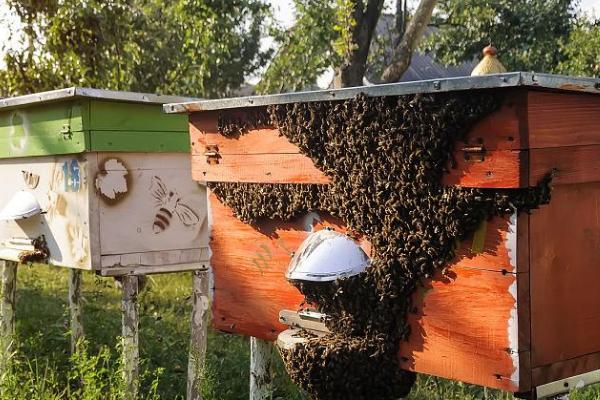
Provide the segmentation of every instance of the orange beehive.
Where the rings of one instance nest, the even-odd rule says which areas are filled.
[[[425,288],[414,295],[418,313],[410,316],[412,331],[409,341],[401,344],[400,361],[405,369],[529,395],[539,386],[538,395],[556,389],[546,384],[558,381],[561,389],[573,382],[565,379],[600,368],[600,291],[595,287],[600,278],[600,97],[599,81],[528,73],[513,73],[497,75],[418,82],[315,92],[165,105],[167,112],[189,112],[194,179],[202,182],[327,183],[329,179],[274,127],[255,129],[234,139],[223,136],[217,130],[219,116],[243,117],[250,109],[270,104],[344,100],[363,92],[369,96],[389,96],[418,93],[488,90],[504,93],[502,107],[476,124],[468,134],[466,141],[455,146],[456,167],[444,177],[443,184],[482,188],[520,188],[533,185],[547,172],[556,168],[551,203],[534,211],[488,221],[468,240],[464,241],[447,274],[434,277]],[[212,234],[211,242],[214,282],[213,325],[220,330],[274,340],[285,327],[277,321],[281,309],[296,309],[304,298],[284,278],[291,255],[315,225],[344,229],[339,221],[323,213],[304,215],[291,222],[271,220],[252,225],[243,224],[216,196],[209,194]]]

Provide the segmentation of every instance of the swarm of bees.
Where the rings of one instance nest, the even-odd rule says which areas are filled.
[[[45,262],[50,258],[50,253],[44,234],[32,240],[32,244],[34,249],[32,250],[24,250],[18,254],[19,262],[23,264],[38,262]]]
[[[455,142],[463,138],[473,124],[499,107],[502,99],[487,91],[372,98],[362,95],[346,101],[304,103],[270,106],[266,109],[272,123],[331,179],[330,185],[211,183],[217,196],[231,208],[241,220],[252,223],[261,218],[289,219],[308,211],[325,211],[341,218],[350,229],[369,238],[373,246],[372,264],[363,274],[329,283],[295,282],[309,304],[316,304],[320,312],[329,315],[325,322],[331,333],[281,353],[291,378],[315,399],[394,399],[405,396],[414,382],[415,374],[399,369],[397,357],[400,341],[409,339],[410,331],[406,318],[413,308],[410,296],[424,280],[445,267],[454,258],[456,242],[475,231],[480,222],[495,216],[530,210],[550,201],[550,173],[536,187],[510,190],[476,189],[442,186],[441,179],[452,159]],[[247,124],[235,131],[245,132]]]

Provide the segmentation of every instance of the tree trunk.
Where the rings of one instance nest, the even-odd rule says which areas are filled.
[[[124,398],[127,400],[134,400],[138,398],[139,373],[139,314],[138,295],[139,291],[138,280],[138,276],[132,275],[126,275],[122,277],[122,311],[123,369],[123,375],[125,387],[125,394]]]
[[[352,42],[353,46],[343,64],[337,72],[334,81],[334,88],[344,87],[361,86],[366,69],[366,64],[372,37],[383,7],[384,0],[368,0],[366,10],[362,0],[357,0],[352,15],[356,23],[352,33]]]
[[[402,38],[395,50],[395,56],[393,62],[384,71],[382,75],[382,81],[389,83],[398,81],[410,65],[413,52],[430,20],[437,0],[421,0],[421,1]]]

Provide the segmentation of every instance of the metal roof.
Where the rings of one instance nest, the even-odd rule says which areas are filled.
[[[164,110],[168,113],[181,113],[247,107],[304,102],[342,100],[352,98],[361,93],[374,97],[404,95],[408,94],[444,92],[507,87],[521,87],[542,88],[600,94],[600,79],[592,78],[582,78],[566,76],[523,72],[513,72],[511,73],[438,79],[347,88],[260,96],[254,96],[224,99],[196,101],[174,103],[164,105]]]
[[[62,89],[14,97],[0,99],[0,110],[26,105],[39,104],[57,101],[72,98],[87,98],[127,102],[159,104],[178,102],[192,101],[197,99],[187,97],[173,96],[117,91],[86,88],[72,87],[70,88]]]

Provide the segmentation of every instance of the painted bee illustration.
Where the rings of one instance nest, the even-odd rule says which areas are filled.
[[[156,235],[168,229],[174,216],[177,216],[182,223],[187,227],[195,225],[199,223],[199,217],[190,207],[181,202],[181,196],[176,192],[172,190],[168,190],[162,180],[158,176],[153,176],[151,186],[151,193],[156,202],[157,212],[155,216],[152,229]]]

